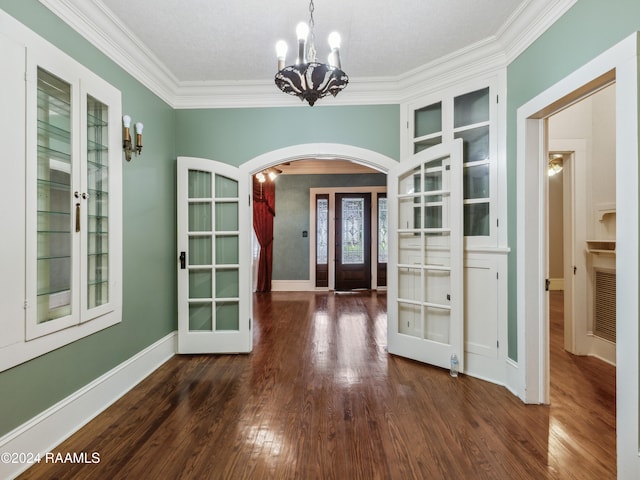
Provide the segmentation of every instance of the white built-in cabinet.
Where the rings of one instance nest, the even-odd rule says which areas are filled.
[[[454,84],[406,103],[402,109],[404,137],[402,144],[402,157],[406,158],[430,147],[462,138],[463,150],[461,170],[462,180],[462,217],[464,244],[463,262],[464,276],[464,339],[465,373],[502,383],[505,379],[507,348],[507,249],[506,214],[506,172],[503,135],[499,129],[505,113],[504,73],[496,73],[462,84]]]
[[[3,287],[0,297],[2,309],[0,351],[0,370],[6,369],[121,321],[122,285],[122,207],[121,96],[119,91],[85,67],[9,17],[0,22],[0,53],[4,72],[0,87],[4,111],[1,138],[9,153],[2,161],[9,188],[0,194],[7,213],[3,218],[3,251],[10,252],[11,260],[1,274]]]

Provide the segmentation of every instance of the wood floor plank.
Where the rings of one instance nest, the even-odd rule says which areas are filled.
[[[572,356],[562,349],[562,296],[552,295],[551,358],[551,405],[525,405],[505,388],[463,375],[453,380],[446,371],[386,353],[386,296],[370,292],[350,294],[288,292],[255,295],[254,350],[250,355],[180,355],[171,359],[103,413],[56,448],[56,452],[100,452],[100,464],[38,464],[23,474],[21,479],[338,479],[499,479],[615,479],[615,368],[596,359]]]

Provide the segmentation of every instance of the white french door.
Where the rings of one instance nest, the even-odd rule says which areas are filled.
[[[405,159],[388,174],[389,197],[394,200],[395,206],[388,211],[389,219],[388,352],[445,368],[449,367],[452,354],[457,355],[460,371],[464,371],[463,312],[463,279],[462,140],[437,145]]]
[[[240,170],[230,165],[206,159],[178,156],[177,169],[178,292],[178,353],[240,353],[252,351],[251,322],[251,298],[249,245],[250,235],[249,224],[251,215],[241,215],[241,210],[246,213],[246,207],[249,196],[247,181],[240,181]]]

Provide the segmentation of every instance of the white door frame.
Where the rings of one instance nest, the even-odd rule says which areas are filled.
[[[385,290],[386,286],[379,287],[377,281],[377,248],[378,242],[377,201],[382,193],[386,195],[388,186],[384,186],[342,187],[311,187],[310,192],[310,212],[316,212],[316,195],[325,194],[329,196],[329,218],[333,220],[335,213],[335,195],[339,193],[371,193],[371,198],[371,286],[372,290]],[[310,246],[309,253],[309,282],[307,288],[313,290],[335,290],[335,221],[329,221],[328,230],[328,287],[316,287],[316,259],[317,237],[317,219],[315,213],[310,216],[309,242]]]
[[[326,143],[311,143],[291,146],[264,153],[244,163],[239,166],[241,179],[245,178],[250,185],[252,175],[267,168],[275,166],[281,163],[313,158],[330,161],[335,160],[346,160],[367,166],[385,174],[399,162],[387,156],[371,150],[344,144]],[[310,266],[310,277],[308,285],[315,287],[315,277]],[[249,214],[252,223],[252,208],[249,208]],[[330,286],[334,283],[330,276]],[[312,233],[316,230],[312,224]],[[314,258],[313,254],[309,257]]]
[[[587,160],[586,143],[585,139],[549,139],[549,152],[561,152],[565,154],[563,177],[564,217],[564,242],[562,246],[564,254],[563,276],[564,280],[564,347],[567,351],[579,355],[586,355],[589,351],[587,332],[587,310],[586,303],[575,300],[587,298],[586,283],[587,279],[586,264],[586,259],[583,254],[586,237],[586,215],[576,215],[576,209],[586,205],[586,164]],[[572,271],[575,266],[577,274]]]
[[[639,158],[638,132],[638,55],[640,35],[635,33],[518,108],[517,114],[517,326],[519,377],[518,394],[527,403],[547,403],[549,387],[548,362],[545,354],[548,350],[548,328],[546,324],[544,287],[545,269],[545,219],[544,176],[546,171],[545,118],[576,101],[593,89],[611,71],[615,71],[616,89],[616,144],[617,262],[617,340],[616,344],[617,368],[617,461],[619,478],[636,478],[640,477],[639,403],[639,307],[638,296],[639,274],[638,162]]]

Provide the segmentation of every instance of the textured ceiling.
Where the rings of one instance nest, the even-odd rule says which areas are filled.
[[[97,4],[102,3],[128,31],[168,69],[179,82],[240,81],[263,81],[272,79],[276,71],[275,42],[283,38],[289,45],[288,63],[293,63],[295,47],[295,26],[300,21],[309,21],[309,4],[304,0],[91,0]],[[324,60],[329,50],[326,40],[330,31],[337,30],[343,38],[341,54],[343,68],[351,78],[395,77],[483,40],[493,37],[526,0],[315,0],[315,36],[319,59]]]

